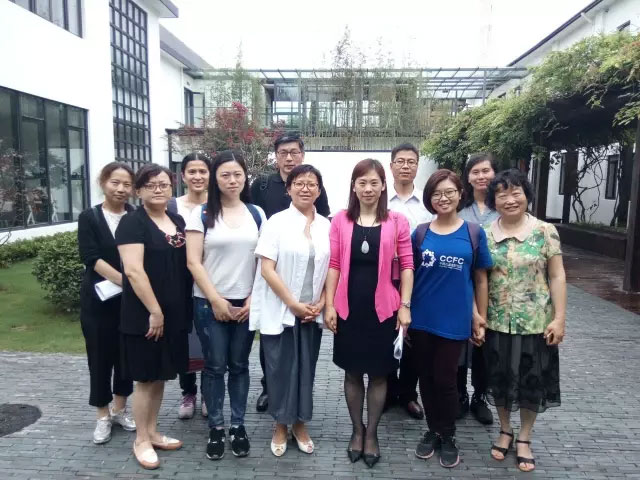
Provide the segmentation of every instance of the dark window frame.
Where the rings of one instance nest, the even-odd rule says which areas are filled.
[[[77,33],[70,30],[70,17],[71,13],[69,7],[69,0],[61,0],[63,3],[63,7],[64,25],[59,25],[53,21],[52,15],[53,9],[53,5],[52,0],[47,0],[49,5],[49,19],[37,13],[37,0],[28,0],[28,7],[21,5],[14,0],[8,0],[13,3],[35,14],[39,17],[62,28],[72,34],[81,38],[83,37],[82,18],[82,13],[83,7],[82,0],[77,0],[77,4],[78,8],[76,13],[77,15],[78,32]]]
[[[619,162],[620,158],[618,154],[613,155],[609,155],[607,159],[607,168],[605,188],[605,199],[610,200],[615,200],[617,195],[618,174]]]
[[[112,80],[112,107],[113,115],[115,160],[130,164],[136,171],[142,164],[152,162],[148,53],[148,21],[147,12],[131,0],[109,0],[110,20],[110,37]]]
[[[185,87],[184,90],[184,124],[187,126],[194,126],[195,119],[194,110],[194,92],[189,89]]]
[[[23,230],[77,222],[77,214],[74,219],[72,181],[70,157],[71,149],[69,138],[71,129],[82,133],[84,145],[84,152],[83,165],[84,175],[82,179],[82,204],[80,211],[88,207],[90,197],[89,166],[89,155],[87,125],[87,111],[81,108],[0,86],[0,91],[8,92],[12,97],[12,106],[11,111],[13,127],[13,137],[14,150],[19,153],[24,151],[22,134],[24,122],[36,123],[40,126],[43,143],[42,148],[42,153],[45,163],[44,171],[40,174],[46,178],[47,212],[47,221],[32,224],[28,224],[28,214],[23,205],[23,213],[22,224],[8,227],[0,227],[0,231]],[[70,218],[66,220],[52,221],[53,211],[51,201],[51,186],[49,154],[49,147],[47,135],[48,123],[46,112],[46,105],[53,105],[64,108],[64,125],[60,125],[66,136],[65,158],[64,158],[66,170],[68,177],[66,188],[66,194]],[[31,116],[25,112],[23,114],[22,103],[22,99],[34,99],[42,104],[42,118]],[[68,113],[70,108],[81,110],[83,118],[83,127],[74,126],[69,124]],[[23,184],[22,188],[23,192],[25,188]]]

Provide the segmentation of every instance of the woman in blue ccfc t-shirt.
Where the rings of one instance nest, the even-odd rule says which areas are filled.
[[[428,430],[414,451],[419,458],[430,458],[439,448],[441,465],[448,468],[455,467],[459,462],[458,448],[455,442],[455,420],[458,406],[457,395],[457,369],[460,353],[473,332],[473,342],[482,343],[488,300],[487,285],[487,270],[492,264],[485,233],[478,225],[470,224],[458,217],[457,212],[461,205],[462,185],[458,176],[449,170],[440,169],[429,178],[423,193],[423,202],[426,208],[437,217],[425,232],[423,227],[418,227],[412,237],[416,259],[415,279],[412,297],[412,322],[409,333],[413,347],[414,366],[419,376],[420,390],[426,414]],[[474,316],[474,292],[478,314]]]

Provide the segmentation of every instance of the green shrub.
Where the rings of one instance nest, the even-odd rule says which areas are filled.
[[[79,309],[80,301],[80,289],[85,265],[81,263],[78,252],[77,231],[56,234],[47,241],[43,243],[40,249],[34,266],[33,273],[42,287],[47,293],[45,297],[57,307],[70,311]]]
[[[0,268],[7,268],[16,262],[25,260],[36,257],[41,247],[44,243],[52,238],[51,236],[44,236],[32,239],[24,240],[20,240],[10,243],[5,244],[0,246]]]

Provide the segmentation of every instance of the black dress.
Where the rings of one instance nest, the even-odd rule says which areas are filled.
[[[396,369],[398,363],[393,356],[393,342],[397,333],[395,329],[397,312],[391,317],[382,322],[379,321],[375,308],[375,292],[378,281],[378,267],[381,226],[373,227],[363,227],[355,223],[352,237],[348,292],[349,315],[346,320],[338,317],[337,330],[334,340],[333,362],[339,367],[347,371],[357,373],[366,373],[370,376],[385,376]],[[370,248],[367,254],[362,253],[361,248],[365,235]]]
[[[186,265],[186,249],[184,231],[185,221],[178,215],[171,212],[166,213],[178,229],[176,235],[170,236],[161,231],[149,217],[142,206],[135,211],[123,217],[116,232],[116,241],[117,245],[140,243],[144,244],[144,269],[149,279],[151,287],[164,315],[164,335],[157,340],[144,338],[149,326],[149,312],[134,291],[126,276],[123,280],[120,329],[121,333],[122,368],[126,376],[134,380],[143,382],[175,379],[178,373],[185,372],[188,367],[188,332],[192,327],[192,318],[188,314],[188,306],[190,278]]]

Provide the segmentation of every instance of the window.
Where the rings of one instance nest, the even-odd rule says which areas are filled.
[[[619,155],[609,155],[607,161],[606,187],[605,190],[605,199],[615,200],[617,192],[618,175]]]
[[[136,170],[141,163],[151,161],[149,92],[147,49],[147,13],[129,0],[109,0],[110,10],[111,58],[112,70],[112,97],[115,150],[116,160],[129,163]]]
[[[618,26],[617,29],[619,31],[629,31],[631,23],[630,20],[627,20],[627,21]]]
[[[84,110],[0,87],[0,229],[28,227],[75,221],[80,213],[87,205],[87,152],[85,144],[86,132],[86,114]]]
[[[193,92],[185,87],[184,92],[184,107],[185,111],[184,116],[184,124],[188,126],[202,126],[204,118],[204,94],[197,92]]]
[[[559,186],[558,194],[560,195],[564,195],[564,189],[566,170],[566,165],[565,153],[561,154],[560,165]]]
[[[64,29],[78,36],[82,36],[81,25],[81,7],[80,0],[9,0],[14,3],[30,11]]]

